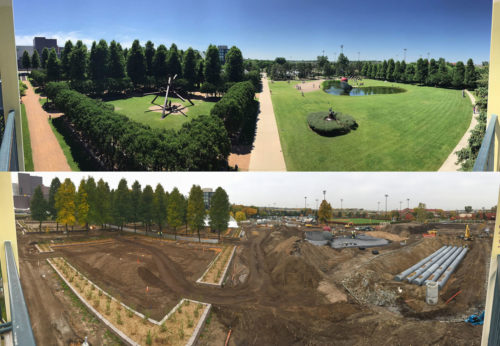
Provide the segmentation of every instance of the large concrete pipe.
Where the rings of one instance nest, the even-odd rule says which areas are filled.
[[[449,257],[454,255],[457,251],[460,251],[460,248],[456,247],[452,247],[452,250],[448,252],[448,253],[444,255],[427,269],[414,279],[412,281],[413,284],[422,285],[424,281],[442,265]]]
[[[454,254],[450,255],[446,261],[442,264],[441,264],[439,268],[428,277],[424,282],[424,284],[425,284],[430,281],[437,281],[443,273],[455,259],[463,250],[463,248],[459,247],[458,247]]]
[[[449,253],[453,248],[449,245],[446,249],[437,256],[433,258],[418,269],[407,277],[406,280],[411,283],[413,279],[418,277],[419,275],[425,271],[437,261],[441,258]]]
[[[397,275],[395,276],[394,280],[398,281],[402,281],[406,276],[410,274],[416,270],[421,266],[434,257],[438,255],[447,248],[447,246],[443,246],[438,250],[422,260],[416,264]]]
[[[461,261],[465,256],[468,250],[467,248],[464,248],[461,253],[460,253],[437,281],[439,286],[439,289],[442,289],[452,274],[458,266]]]
[[[432,305],[436,305],[438,302],[438,292],[439,294],[438,284],[435,282],[427,282],[426,285],[426,300],[427,304]]]

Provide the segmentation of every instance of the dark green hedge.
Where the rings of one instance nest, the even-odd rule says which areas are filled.
[[[340,113],[336,113],[336,120],[327,120],[329,112],[318,112],[309,114],[307,120],[310,128],[314,131],[321,135],[326,136],[335,136],[342,135],[348,133],[352,130],[356,129],[358,125],[353,117],[349,115]]]
[[[65,114],[66,118],[88,143],[94,152],[99,155],[100,160],[111,169],[126,170],[223,170],[227,168],[227,158],[230,152],[230,142],[222,121],[216,117],[203,115],[183,125],[179,131],[154,129],[131,120],[127,117],[111,110],[107,104],[95,100],[68,88],[67,84],[59,83],[48,83],[47,92],[54,101],[56,108]]]

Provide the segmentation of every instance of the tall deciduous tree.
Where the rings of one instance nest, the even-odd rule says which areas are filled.
[[[55,204],[57,212],[57,221],[65,226],[66,232],[68,231],[68,226],[72,226],[76,223],[75,213],[76,209],[75,200],[75,186],[69,178],[66,178],[57,191],[55,198]]]
[[[122,49],[121,45],[116,43],[114,40],[110,42],[109,51],[109,77],[118,79],[125,77],[125,58]]]
[[[154,45],[151,41],[147,41],[146,45],[145,46],[145,54],[146,70],[146,74],[149,76],[153,76],[153,59],[155,54],[155,50]]]
[[[233,46],[228,52],[226,56],[226,63],[225,70],[227,77],[228,81],[233,82],[239,82],[243,80],[244,71],[243,62],[243,56],[241,51],[237,47]]]
[[[98,44],[93,43],[90,55],[89,68],[90,72],[90,76],[92,80],[102,80],[109,76],[109,65],[110,57],[109,50],[106,40],[101,39]]]
[[[193,185],[190,191],[188,199],[187,210],[187,220],[190,230],[196,230],[198,235],[199,241],[201,242],[200,230],[204,227],[205,212],[205,208],[203,198],[203,193],[201,187],[197,185]]]
[[[173,76],[177,75],[177,79],[182,77],[182,69],[178,50],[176,45],[172,44],[168,52],[167,61],[167,67],[168,75],[173,77]]]
[[[127,73],[130,78],[136,87],[139,83],[143,83],[146,71],[146,64],[145,60],[144,51],[140,44],[139,40],[135,40],[132,45],[127,57]]]
[[[161,234],[164,225],[166,221],[167,213],[167,209],[165,197],[165,192],[161,184],[157,184],[154,192],[153,201],[153,217],[155,222],[158,226]]]
[[[157,49],[153,58],[152,66],[153,70],[153,74],[155,78],[157,83],[162,84],[166,82],[167,74],[168,73],[167,68],[167,64],[166,60],[167,60],[168,51],[166,47],[162,44]]]
[[[196,59],[194,50],[190,47],[186,50],[183,61],[183,78],[187,80],[189,90],[193,89],[196,82],[197,75],[196,66]]]
[[[97,218],[97,203],[98,205],[97,198],[98,198],[97,193],[97,188],[95,180],[93,177],[90,177],[86,180],[85,185],[85,190],[87,194],[87,198],[89,206],[88,219],[88,223],[90,224],[94,224],[98,223]]]
[[[477,75],[476,70],[475,72],[475,67],[474,63],[472,59],[468,59],[467,64],[465,68],[464,85],[468,88],[474,89],[476,87]]]
[[[214,45],[210,45],[206,53],[205,66],[205,82],[209,83],[217,87],[220,83],[220,79],[221,65],[220,61],[218,48]]]
[[[41,57],[41,64],[42,68],[46,69],[46,65],[49,55],[49,49],[46,47],[45,46],[42,50]]]
[[[182,196],[177,188],[175,187],[170,194],[168,199],[167,208],[167,222],[169,226],[174,229],[175,239],[177,235],[177,228],[183,224],[183,205],[182,205],[184,201]]]
[[[88,62],[88,53],[86,45],[85,46],[80,39],[76,44],[71,53],[70,58],[70,76],[72,80],[81,81],[86,78],[86,74]]]
[[[41,64],[39,55],[37,50],[35,50],[31,58],[31,64],[33,69],[37,69],[40,68]]]
[[[23,53],[21,61],[23,69],[30,69],[31,67],[31,59],[29,53],[25,50]]]
[[[82,179],[79,186],[78,190],[75,196],[75,216],[76,222],[80,225],[85,225],[86,229],[88,229],[88,223],[89,209],[90,209],[88,201],[88,195],[85,189],[85,184],[86,186],[85,180]]]
[[[39,229],[41,232],[42,222],[46,220],[48,215],[48,204],[43,195],[40,184],[35,189],[32,197],[30,203],[30,207],[31,217],[35,220],[39,221]]]
[[[153,207],[153,203],[154,195],[152,187],[150,185],[146,185],[142,193],[141,200],[141,217],[144,224],[146,232],[151,229],[151,225],[153,220],[153,216],[154,212]]]
[[[325,200],[323,200],[320,205],[318,212],[318,218],[321,223],[325,223],[329,220],[330,220],[333,214],[333,210],[330,204]]]
[[[210,225],[211,229],[217,231],[220,240],[220,232],[227,230],[228,224],[230,217],[230,205],[228,196],[226,192],[222,187],[218,187],[212,196],[211,200],[209,213],[210,217]]]
[[[111,221],[111,194],[110,189],[107,183],[101,178],[97,183],[96,194],[96,223],[100,224],[103,226]]]
[[[141,206],[142,198],[142,191],[140,183],[137,180],[133,183],[132,188],[130,194],[132,208],[130,216],[130,221],[134,223],[134,231],[136,231],[136,223],[140,221],[139,218],[140,213],[142,209],[142,204]]]
[[[65,45],[61,53],[61,67],[63,75],[67,78],[70,78],[71,73],[71,69],[70,58],[73,48],[73,44],[71,40],[67,40],[69,41],[66,41]]]
[[[128,188],[126,179],[122,178],[119,183],[117,188],[113,195],[113,214],[115,222],[120,226],[120,230],[123,230],[124,223],[127,221],[131,211],[130,196]]]
[[[47,80],[50,81],[56,81],[60,79],[60,63],[56,52],[54,48],[53,47],[50,51],[48,59],[46,63],[47,75]]]

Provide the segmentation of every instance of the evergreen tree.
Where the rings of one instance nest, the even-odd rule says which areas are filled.
[[[400,71],[401,71],[400,77],[400,81],[403,82],[407,81],[406,76],[406,71],[407,65],[405,61],[403,61],[405,60],[401,61],[401,67]]]
[[[42,232],[42,222],[46,220],[48,215],[48,206],[47,202],[44,197],[40,185],[35,188],[32,198],[30,202],[30,210],[32,219],[39,221],[39,231]]]
[[[439,59],[438,68],[438,75],[439,85],[443,87],[447,87],[451,85],[451,76],[447,65],[445,60],[442,58]]]
[[[200,88],[201,84],[203,84],[205,80],[204,77],[204,62],[203,60],[199,60],[197,67],[197,72],[196,83],[198,88]]]
[[[429,69],[428,73],[427,84],[435,86],[439,84],[439,70],[438,65],[435,59],[431,59],[429,65]]]
[[[173,77],[177,74],[177,78],[182,78],[182,67],[180,61],[179,53],[176,45],[172,44],[169,51],[168,50],[167,61],[167,72],[169,76]]]
[[[60,181],[56,176],[51,182],[51,184],[49,188],[48,207],[48,211],[50,216],[53,220],[55,220],[57,216],[57,210],[55,206],[55,198],[57,191],[61,185]]]
[[[237,47],[233,46],[228,52],[226,56],[225,72],[227,76],[227,80],[230,82],[239,82],[243,80],[244,73],[243,60],[243,56],[241,51]]]
[[[37,50],[34,50],[31,60],[31,65],[33,69],[37,69],[40,68],[41,64],[39,55]]]
[[[405,75],[405,80],[408,82],[412,82],[414,81],[415,73],[415,64],[411,63],[406,66]]]
[[[94,42],[92,46],[89,65],[90,75],[91,79],[95,81],[98,80],[102,80],[108,77],[110,57],[109,49],[106,41],[101,39],[97,45],[94,40]]]
[[[77,41],[77,42],[70,55],[70,76],[72,80],[81,81],[85,80],[88,62],[88,53],[86,45],[85,46],[81,40]]]
[[[146,185],[142,193],[141,200],[141,216],[143,223],[145,226],[146,234],[148,231],[148,229],[151,230],[151,225],[153,220],[154,212],[153,205],[154,195],[152,187],[150,185]]]
[[[97,183],[96,194],[96,205],[95,209],[96,215],[96,223],[100,224],[103,226],[106,224],[111,222],[111,194],[110,189],[107,183],[101,178]]]
[[[65,225],[66,233],[68,230],[68,226],[72,226],[76,223],[75,213],[76,209],[75,202],[75,186],[69,178],[66,178],[57,191],[55,198],[55,205],[57,212],[57,222]]]
[[[70,78],[71,74],[71,71],[70,58],[73,48],[73,44],[71,40],[67,40],[65,44],[64,48],[61,53],[61,66],[62,72],[65,78]]]
[[[140,45],[139,40],[135,40],[132,45],[127,57],[127,73],[130,78],[136,87],[139,84],[144,82],[145,75],[146,71],[146,64],[145,60],[144,51]]]
[[[464,84],[465,76],[465,67],[462,61],[458,61],[455,66],[453,73],[452,85],[456,88],[463,88]]]
[[[210,45],[206,53],[205,66],[205,71],[204,75],[205,79],[205,82],[217,86],[220,84],[220,79],[221,65],[219,55],[219,51],[215,45]]]
[[[60,78],[60,63],[58,57],[57,59],[57,54],[54,48],[53,47],[50,51],[48,59],[46,63],[47,75],[47,80],[50,81],[58,81]]]
[[[116,43],[114,40],[110,42],[109,51],[109,75],[111,78],[120,79],[125,77],[125,58],[122,49],[121,45]]]
[[[426,82],[428,73],[428,63],[424,60],[421,58],[417,60],[416,68],[414,78],[413,80],[418,83],[424,84]]]
[[[230,205],[228,196],[226,192],[222,187],[218,187],[212,196],[211,200],[209,213],[210,217],[210,226],[212,231],[214,230],[218,232],[218,236],[220,241],[220,232],[227,230],[228,224],[230,217]]]
[[[336,70],[337,75],[345,75],[348,73],[349,63],[349,59],[342,53],[340,54],[339,55],[337,61],[336,66],[337,72]]]
[[[397,82],[399,82],[401,79],[401,62],[399,61],[398,60],[395,64],[393,76],[393,80]]]
[[[146,45],[145,46],[145,52],[146,70],[146,74],[149,76],[153,76],[153,59],[155,54],[155,50],[154,45],[151,41],[147,41]]]
[[[23,69],[30,69],[31,67],[31,59],[29,53],[25,50],[23,53],[21,61]]]
[[[386,77],[388,66],[388,62],[385,60],[384,60],[381,66],[380,72],[380,76],[379,78],[383,80],[387,78]]]
[[[475,70],[475,68],[474,63],[472,59],[468,59],[466,67],[465,66],[464,84],[467,88],[474,89],[476,88],[477,74]]]
[[[189,226],[191,230],[196,230],[198,235],[199,241],[201,242],[200,230],[204,227],[205,212],[205,208],[203,198],[203,192],[200,186],[196,185],[193,185],[190,191],[188,199],[187,210],[187,221]]]
[[[196,72],[197,74],[196,67],[196,59],[194,51],[190,46],[185,53],[183,61],[183,76],[187,81],[189,90],[193,89],[196,82],[197,77]]]
[[[49,49],[46,47],[44,47],[42,51],[41,58],[41,66],[44,70],[46,68],[46,64],[49,56]]]
[[[88,218],[88,223],[92,224],[96,224],[98,223],[97,216],[97,203],[98,205],[97,198],[97,186],[95,181],[93,177],[89,177],[85,183],[85,190],[87,194],[87,200],[89,205]]]
[[[161,184],[157,184],[154,192],[153,201],[153,217],[155,221],[159,228],[160,232],[162,232],[163,226],[165,224],[167,215],[167,209],[165,197],[165,192]]]
[[[178,189],[175,187],[170,194],[167,203],[167,222],[169,226],[174,229],[175,240],[176,239],[177,233],[177,228],[183,224],[183,202],[184,200]]]
[[[142,191],[140,183],[136,180],[132,185],[132,189],[130,195],[132,208],[130,216],[130,221],[134,223],[134,231],[136,231],[136,223],[140,221],[139,218],[140,213],[142,209],[142,204],[141,206],[142,198]]]
[[[164,45],[160,45],[156,51],[152,61],[153,67],[153,74],[157,82],[157,83],[161,84],[166,82],[168,70],[167,69],[167,64],[166,62],[168,53],[167,49]]]
[[[393,59],[392,58],[388,60],[388,63],[386,73],[386,79],[390,81],[394,81],[394,77],[395,63]]]
[[[85,184],[86,186],[85,180],[82,179],[79,186],[78,191],[75,196],[75,216],[76,222],[80,225],[84,225],[88,231],[88,222],[89,210],[88,195],[85,189]]]
[[[361,71],[361,76],[368,77],[368,72],[369,66],[368,62],[364,62]]]

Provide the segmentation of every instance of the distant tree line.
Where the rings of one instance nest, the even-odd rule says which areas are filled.
[[[260,76],[258,67],[251,65],[254,69],[245,71],[244,60],[241,52],[238,48],[233,46],[226,55],[226,65],[221,65],[218,48],[212,44],[208,48],[204,59],[198,50],[189,48],[185,51],[179,50],[175,44],[171,45],[169,49],[163,44],[155,48],[153,43],[149,40],[143,48],[138,40],[135,40],[130,49],[124,48],[114,40],[108,44],[104,39],[97,42],[93,41],[90,51],[82,41],[77,41],[75,45],[71,40],[66,42],[59,59],[54,48],[50,50],[43,48],[41,61],[36,50],[30,60],[29,54],[25,51],[22,58],[23,67],[30,67],[35,69],[31,74],[34,81],[39,85],[43,86],[46,82],[63,80],[69,81],[72,88],[86,94],[120,94],[130,92],[134,90],[149,90],[167,86],[168,78],[177,75],[176,85],[186,92],[200,90],[208,94],[222,93],[228,90],[232,83],[250,80],[256,89],[260,90]]]
[[[110,169],[123,170],[176,170],[227,170],[227,158],[230,152],[231,145],[223,121],[217,117],[206,115],[199,116],[191,121],[183,124],[180,130],[176,131],[169,129],[155,129],[131,120],[127,117],[113,111],[113,107],[100,101],[95,100],[69,88],[68,84],[64,82],[52,82],[47,85],[46,90],[47,97],[53,100],[57,109],[65,114],[65,121],[71,124],[77,132],[99,158],[102,164]]]
[[[121,179],[116,189],[110,189],[109,184],[101,179],[97,182],[91,176],[87,179],[82,179],[77,189],[71,180],[67,177],[62,184],[58,178],[53,179],[50,186],[48,200],[44,199],[40,186],[35,189],[30,205],[31,215],[33,219],[40,222],[40,231],[43,220],[51,219],[64,226],[66,231],[76,225],[83,226],[88,230],[90,225],[101,225],[104,229],[106,224],[113,224],[118,226],[122,229],[127,224],[134,224],[135,229],[139,223],[143,225],[145,232],[161,232],[166,228],[174,231],[176,237],[178,228],[186,224],[186,234],[189,228],[191,233],[196,232],[200,239],[200,231],[205,227],[204,223],[206,215],[210,215],[210,226],[212,231],[217,231],[220,239],[220,232],[227,229],[230,212],[229,198],[225,190],[219,186],[212,196],[210,210],[205,210],[201,186],[193,185],[187,197],[181,194],[176,187],[171,192],[165,191],[161,184],[157,184],[155,190],[149,184],[142,188],[140,183],[136,180],[129,189],[126,179]]]

